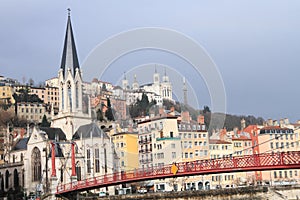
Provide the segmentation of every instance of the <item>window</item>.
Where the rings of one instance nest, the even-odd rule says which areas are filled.
[[[95,149],[95,172],[98,173],[100,172],[100,159],[99,161],[100,157],[99,149]]]
[[[41,155],[40,150],[36,147],[35,147],[32,152],[31,158],[32,170],[32,181],[40,181],[41,179]]]
[[[282,178],[282,171],[279,171],[279,178]]]
[[[272,141],[270,144],[270,148],[273,149],[274,148],[273,143]]]
[[[197,153],[200,151],[196,150],[195,151],[195,155],[196,157],[200,154]]]
[[[171,148],[176,148],[176,146],[173,142],[171,145]]]
[[[172,152],[172,158],[175,159],[176,157],[176,152]]]
[[[87,155],[86,154],[87,160],[87,172],[90,173],[91,173],[91,164],[90,155],[91,157],[90,153],[90,149],[87,149],[86,153]]]
[[[277,178],[277,173],[278,172],[274,171],[274,178]]]

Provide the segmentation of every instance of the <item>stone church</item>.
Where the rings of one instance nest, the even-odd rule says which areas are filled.
[[[7,150],[7,154],[6,163],[0,167],[0,191],[7,191],[10,189],[23,188],[26,194],[37,194],[41,195],[49,193],[55,193],[57,186],[67,183],[79,181],[86,178],[99,176],[108,173],[112,173],[119,170],[116,153],[109,134],[101,129],[97,123],[92,121],[90,102],[89,96],[83,94],[83,85],[82,74],[78,59],[72,27],[70,13],[68,18],[60,69],[58,73],[59,87],[59,112],[55,116],[53,112],[51,127],[46,128],[42,127],[28,127],[27,132],[25,136],[12,143],[12,147]],[[113,192],[114,188],[108,188],[109,192]]]

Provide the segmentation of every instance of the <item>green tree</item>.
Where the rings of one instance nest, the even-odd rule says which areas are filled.
[[[111,107],[111,103],[109,98],[107,98],[107,109],[105,113],[105,118],[106,116],[107,120],[112,121],[116,120],[114,118],[113,109]]]
[[[96,113],[97,115],[97,120],[99,121],[103,121],[104,120],[102,110],[102,108],[99,108]]]
[[[134,118],[140,116],[144,116],[149,115],[149,111],[152,106],[156,105],[157,102],[155,100],[150,102],[149,101],[148,96],[144,93],[143,92],[141,100],[137,99],[136,103],[129,106],[129,112],[131,117]]]
[[[211,111],[209,107],[208,106],[204,106],[203,113],[211,113]]]

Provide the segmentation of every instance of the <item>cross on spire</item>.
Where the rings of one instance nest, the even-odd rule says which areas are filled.
[[[68,12],[68,16],[70,16],[71,9],[69,7],[67,10]]]

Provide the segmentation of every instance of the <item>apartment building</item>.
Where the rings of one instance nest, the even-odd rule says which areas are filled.
[[[137,169],[139,168],[138,144],[138,133],[136,132],[121,132],[119,133],[113,134],[112,137],[116,151],[117,155],[118,155],[119,161],[120,170],[123,171],[127,171]]]
[[[299,132],[295,133],[293,129],[279,126],[266,126],[261,129],[258,138],[260,153],[272,153],[277,154],[281,152],[295,151],[299,149]],[[299,180],[300,178],[299,170],[290,169],[288,170],[280,170],[266,171],[262,172],[262,179],[265,183],[274,185],[281,184],[287,182],[293,182]]]
[[[13,96],[12,96],[14,92],[14,88],[12,86],[6,85],[0,85],[0,103],[5,104],[11,104],[9,103],[13,104],[15,102]]]
[[[48,116],[50,114],[46,112],[46,109],[43,103],[27,103],[23,102],[21,103],[17,103],[17,116],[22,119],[25,119],[32,122],[37,122],[37,123],[41,122],[44,115]]]

